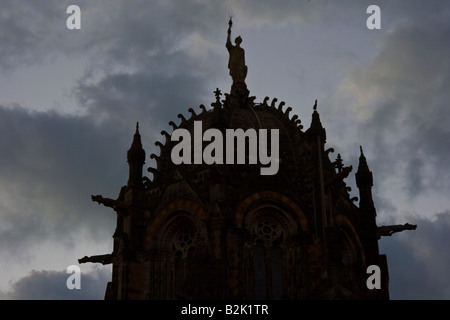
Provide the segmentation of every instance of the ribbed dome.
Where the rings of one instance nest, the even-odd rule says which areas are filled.
[[[295,161],[301,158],[302,150],[302,142],[305,136],[301,122],[297,115],[290,116],[291,107],[284,108],[285,103],[281,101],[278,105],[275,97],[269,105],[267,96],[262,103],[253,103],[254,97],[236,96],[225,94],[226,100],[219,101],[220,91],[216,90],[216,102],[211,103],[212,108],[208,110],[204,105],[200,105],[200,114],[189,108],[190,116],[186,117],[182,114],[177,115],[181,122],[177,125],[174,121],[169,122],[173,130],[180,128],[187,129],[194,137],[194,121],[201,121],[203,132],[212,128],[218,129],[224,133],[226,129],[255,129],[257,133],[259,129],[279,129],[279,150],[280,164],[279,173],[290,175],[292,170],[297,171],[299,164]],[[174,170],[179,169],[190,175],[206,169],[206,164],[175,165],[171,158],[171,150],[179,141],[172,141],[169,132],[162,131],[166,141],[154,143],[161,148],[159,155],[153,154],[149,157],[157,160],[156,168],[149,168],[148,171],[153,173],[153,185],[167,182],[173,175]],[[244,171],[249,175],[258,174],[261,165],[219,165],[215,165],[218,171],[228,175]],[[193,141],[191,138],[192,152],[194,152]],[[203,142],[203,149],[209,142]]]

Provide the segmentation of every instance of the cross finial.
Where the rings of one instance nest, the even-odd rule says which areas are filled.
[[[222,95],[220,90],[218,89],[220,88],[216,88],[216,90],[214,92],[217,102],[218,101],[220,100],[220,96]]]
[[[216,108],[220,109],[222,106],[220,99],[221,94],[222,95],[220,90],[219,89],[218,87],[214,92],[216,99],[216,101],[210,104],[215,108]]]

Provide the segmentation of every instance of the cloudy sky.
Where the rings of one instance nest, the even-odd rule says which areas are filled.
[[[154,142],[161,139],[160,131],[171,129],[167,122],[178,119],[176,114],[213,102],[216,87],[228,93],[232,82],[227,70],[228,54],[225,47],[228,14],[234,14],[233,36],[242,35],[248,69],[247,86],[259,103],[267,96],[285,101],[306,126],[310,123],[314,99],[318,99],[322,123],[327,131],[327,145],[341,154],[345,165],[357,166],[361,144],[375,178],[373,192],[379,225],[413,223],[418,225],[417,231],[407,231],[380,240],[380,251],[388,256],[391,299],[450,299],[450,201],[449,197],[450,183],[450,4],[445,0],[390,1],[376,0],[207,1],[79,0],[2,0],[0,7],[0,299],[103,299],[106,283],[111,277],[111,266],[81,264],[81,290],[68,290],[66,269],[83,256],[111,253],[116,213],[91,201],[90,194],[116,198],[127,179],[126,155],[138,120],[147,157],[145,169],[155,163],[147,156],[156,150]],[[81,7],[81,30],[68,30],[66,9],[71,3]],[[366,25],[367,9],[373,3],[381,8],[381,30],[369,30]],[[346,180],[358,197],[353,172]]]

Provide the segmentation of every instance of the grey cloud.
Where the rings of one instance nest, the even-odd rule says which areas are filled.
[[[71,273],[64,271],[43,270],[41,271],[31,270],[29,274],[11,284],[11,289],[6,292],[0,292],[0,298],[12,300],[98,300],[103,299],[106,287],[106,283],[110,280],[110,272],[97,268],[90,272],[85,272],[81,269],[80,281],[81,289],[67,289],[66,282]]]
[[[61,55],[87,59],[92,62],[91,67],[108,69],[113,64],[131,65],[140,67],[156,54],[164,54],[170,51],[176,51],[179,42],[187,36],[199,32],[207,39],[214,38],[221,25],[216,23],[218,17],[223,16],[223,26],[228,22],[220,1],[213,5],[204,5],[200,3],[182,1],[161,3],[138,0],[124,2],[119,0],[101,1],[78,1],[77,5],[81,8],[81,30],[71,31],[66,28],[67,8],[73,2],[52,0],[43,2],[25,1],[20,2],[7,0],[0,3],[0,39],[2,43],[0,65],[3,69],[11,69],[24,64],[33,64],[54,59]],[[158,68],[157,62],[153,67]]]
[[[355,101],[360,97],[364,97],[363,104],[352,110],[358,112],[365,110],[371,115],[362,121],[358,129],[366,141],[370,141],[375,154],[372,160],[375,170],[380,171],[379,179],[385,179],[391,175],[400,173],[405,179],[404,186],[412,198],[427,188],[439,190],[449,187],[448,165],[450,161],[450,149],[443,143],[450,140],[450,132],[446,124],[450,121],[448,109],[449,93],[445,88],[449,87],[450,61],[447,54],[450,31],[449,23],[430,18],[413,26],[399,26],[387,34],[381,49],[368,69],[357,69],[347,79],[351,82],[349,99]]]
[[[390,279],[390,294],[392,299],[441,299],[446,300],[450,299],[450,276],[448,273],[450,266],[450,253],[448,249],[448,245],[450,234],[450,211],[446,211],[436,215],[436,220],[432,221],[424,218],[416,219],[410,222],[418,225],[417,230],[413,231],[404,231],[403,233],[390,237],[382,238],[380,245],[380,251],[387,254]]]
[[[152,2],[143,0],[123,1],[115,0],[89,1],[81,0],[76,3],[82,8],[82,28],[78,31],[67,31],[65,24],[67,17],[66,8],[73,2],[50,0],[44,2],[7,0],[1,2],[0,29],[0,39],[2,43],[0,65],[4,68],[11,68],[21,63],[34,63],[62,54],[70,56],[88,57],[96,64],[102,64],[106,68],[111,62],[124,61],[139,67],[155,54],[175,50],[180,41],[197,32],[210,41],[216,39],[222,34],[227,22],[229,13],[234,13],[236,22],[249,26],[260,26],[266,24],[271,26],[284,25],[291,21],[297,22],[306,21],[320,25],[333,25],[333,21],[339,24],[364,27],[367,16],[365,11],[370,2],[354,1],[337,2],[307,1],[214,1],[206,4],[201,2],[189,1]],[[410,20],[417,21],[430,12],[445,12],[446,1],[416,2],[405,7],[403,3],[394,3],[387,1],[380,1],[386,28],[390,26],[390,21],[396,21],[406,17]]]
[[[139,120],[147,126],[167,129],[167,121],[175,120],[178,113],[187,113],[187,108],[200,105],[202,98],[206,93],[204,81],[186,73],[173,77],[156,76],[148,73],[122,74],[114,74],[106,76],[95,85],[78,84],[77,95],[82,105],[88,108],[89,112],[93,117],[105,120],[123,121],[128,123]],[[213,97],[211,91],[211,103]]]
[[[189,107],[197,108],[202,103],[207,105],[214,100],[212,92],[218,85],[214,79],[227,77],[225,41],[226,37],[227,17],[219,1],[216,6],[182,1],[177,2],[153,3],[146,1],[129,1],[127,2],[113,2],[113,5],[104,5],[101,22],[92,21],[92,25],[85,27],[95,34],[99,41],[90,52],[94,57],[86,70],[85,76],[79,80],[73,92],[82,107],[88,111],[89,115],[99,120],[128,121],[138,121],[150,123],[153,132],[159,132],[162,128],[167,129],[169,120],[175,120],[178,113],[186,113]],[[216,23],[219,16],[223,17],[223,23]],[[202,45],[201,49],[196,47]]]
[[[114,123],[96,124],[87,118],[79,117],[66,117],[51,113],[31,113],[19,108],[10,109],[0,108],[0,178],[2,227],[0,234],[2,254],[26,254],[33,245],[44,239],[53,239],[61,243],[66,239],[69,246],[73,237],[84,228],[91,231],[92,239],[102,239],[113,232],[114,217],[97,208],[90,198],[91,194],[101,193],[114,197],[118,194],[120,187],[126,183],[127,166],[126,161],[126,151],[129,147],[134,129],[134,124],[125,129]]]
[[[65,37],[69,35],[64,30],[67,17],[66,11],[69,1],[23,1],[19,2],[11,0],[1,1],[0,8],[0,41],[2,45],[0,49],[0,65],[3,69],[10,70],[22,64],[34,64],[54,58],[56,53],[63,51],[69,52],[73,50],[70,46],[71,41]]]

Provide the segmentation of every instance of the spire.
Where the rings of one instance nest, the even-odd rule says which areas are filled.
[[[356,173],[356,180],[358,188],[365,187],[372,187],[373,185],[373,180],[372,173],[369,169],[366,158],[363,152],[362,146],[360,146],[360,154],[358,170]]]
[[[360,146],[360,162],[362,162],[366,164],[367,166],[367,162],[365,156],[363,152],[362,146]]]
[[[129,187],[138,186],[142,186],[142,168],[145,161],[145,152],[142,147],[141,138],[139,131],[139,124],[137,121],[136,128],[136,132],[135,132],[131,146],[127,153],[127,159],[129,166],[129,176],[128,185]]]

